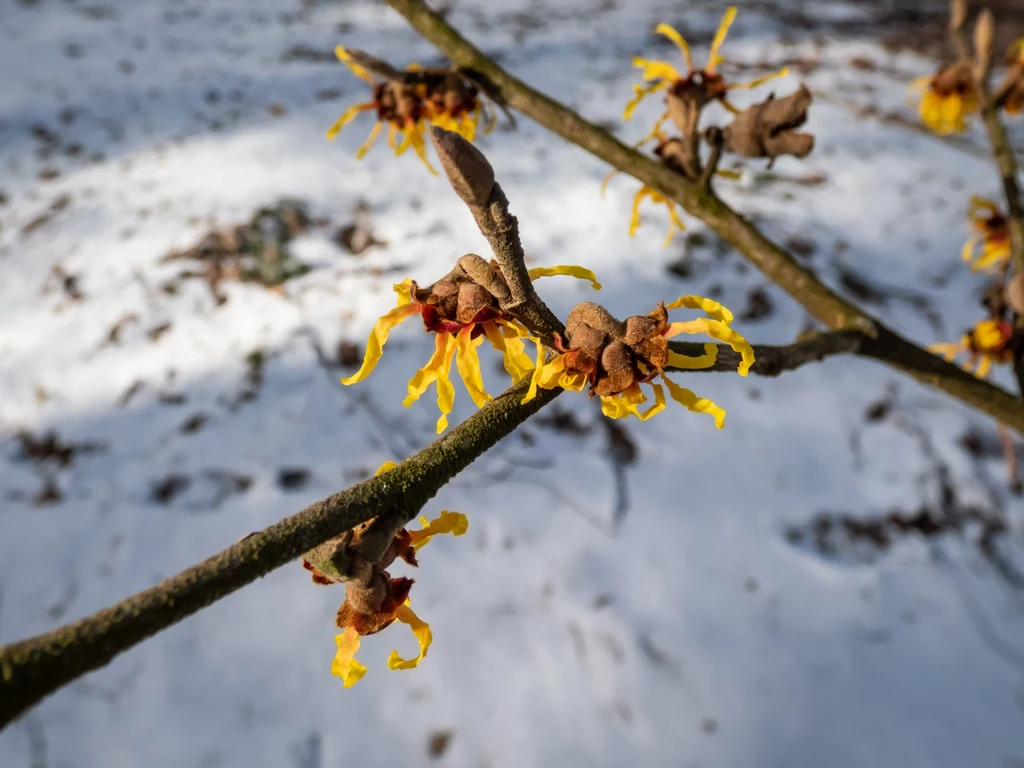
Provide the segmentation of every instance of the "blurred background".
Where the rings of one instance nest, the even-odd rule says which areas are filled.
[[[469,534],[439,539],[421,555],[413,603],[435,634],[429,657],[414,671],[387,670],[390,649],[409,655],[414,639],[401,627],[364,640],[359,657],[370,671],[350,690],[330,674],[341,589],[315,587],[299,563],[275,572],[70,685],[0,733],[0,764],[27,768],[171,766],[625,766],[1024,766],[1024,502],[1010,489],[1000,441],[990,420],[869,360],[835,358],[774,379],[697,373],[675,379],[728,410],[727,427],[675,407],[646,423],[604,420],[587,397],[565,395],[459,476],[423,512],[465,511]],[[373,123],[364,115],[329,143],[323,133],[344,109],[369,92],[333,55],[339,42],[402,66],[443,60],[383,3],[304,0],[0,0],[0,643],[52,629],[144,588],[431,442],[437,415],[431,395],[404,409],[405,383],[433,350],[414,322],[394,333],[376,373],[354,388],[338,384],[358,366],[371,324],[394,304],[390,285],[408,276],[428,285],[466,252],[489,253],[464,205],[410,153],[396,159],[383,141],[360,162],[352,157]],[[790,76],[734,99],[740,107],[807,83],[816,97],[808,125],[818,143],[808,159],[734,163],[742,178],[717,183],[722,195],[829,284],[920,344],[956,339],[978,318],[985,280],[960,262],[970,195],[999,196],[999,183],[980,130],[943,140],[921,129],[906,86],[946,56],[944,2],[744,1],[724,48],[726,76],[744,79],[788,65]],[[695,221],[663,249],[667,212],[649,206],[636,238],[627,233],[636,181],[620,175],[599,195],[607,166],[521,117],[479,140],[510,200],[532,265],[579,264],[596,271],[604,291],[564,277],[544,280],[541,294],[562,317],[576,302],[596,298],[621,318],[691,292],[716,298],[737,314],[736,328],[754,343],[786,344],[813,326],[801,308]],[[663,107],[652,97],[625,123],[635,55],[678,61],[654,24],[674,24],[702,63],[725,6],[721,2],[451,0],[447,19],[513,73],[633,143],[646,134]],[[1024,10],[1016,0],[994,0],[1000,46],[1024,35]],[[488,391],[497,395],[508,382],[496,355],[483,360]],[[474,411],[459,382],[453,424]]]

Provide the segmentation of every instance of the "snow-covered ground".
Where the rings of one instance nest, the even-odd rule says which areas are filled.
[[[467,537],[439,540],[422,554],[413,603],[435,632],[430,655],[416,671],[387,671],[387,653],[414,644],[402,626],[363,641],[367,678],[350,690],[329,674],[341,588],[316,588],[297,562],[185,621],[54,696],[0,734],[0,765],[40,768],[401,765],[510,766],[1024,766],[1024,591],[1015,576],[1024,563],[1024,502],[1009,494],[991,422],[869,360],[834,359],[773,380],[695,373],[685,383],[728,409],[727,429],[675,407],[647,423],[621,422],[638,455],[623,471],[612,462],[609,433],[586,397],[566,395],[460,476],[425,511],[460,509],[471,518]],[[371,125],[357,120],[331,145],[323,130],[366,89],[329,55],[339,41],[401,64],[438,58],[397,15],[378,2],[5,0],[0,11],[0,643],[42,632],[136,592],[430,442],[436,417],[432,397],[403,410],[404,384],[433,348],[413,323],[395,333],[378,370],[361,386],[341,388],[338,343],[358,343],[393,301],[390,285],[408,275],[428,284],[465,252],[488,253],[462,203],[410,155],[394,159],[382,142],[362,163],[352,157]],[[905,114],[905,83],[933,64],[873,43],[785,28],[769,6],[742,7],[724,53],[751,68],[799,59],[818,98],[809,121],[819,146],[807,161],[748,166],[743,181],[719,183],[731,201],[801,253],[818,273],[922,344],[954,338],[975,319],[982,281],[958,262],[968,196],[997,193],[997,175],[978,154],[861,110]],[[602,164],[521,118],[519,128],[482,138],[536,264],[579,263],[598,272],[604,304],[622,317],[685,293],[714,294],[741,317],[736,326],[755,343],[789,343],[806,325],[803,310],[696,225],[663,250],[665,211],[649,208],[637,238],[626,236],[634,181],[619,176],[601,199]],[[677,24],[701,61],[723,6],[707,2],[458,2],[449,19],[518,75],[635,141],[660,109],[652,98],[628,125],[619,119],[634,79],[631,56],[675,57],[649,34],[658,20]],[[293,246],[312,270],[275,290],[226,280],[219,306],[203,279],[176,279],[189,263],[161,260],[217,226],[235,226],[283,197],[304,200],[316,222]],[[883,549],[840,537],[838,519],[911,518],[922,509],[969,521],[959,533],[892,535]],[[364,199],[381,245],[355,257],[332,241]],[[63,444],[92,446],[67,460],[21,458],[21,430],[37,438],[54,429]],[[592,290],[569,278],[547,278],[541,291],[562,316]],[[821,3],[821,20],[861,18],[867,7]],[[494,359],[485,368],[492,393],[505,386]],[[987,555],[979,532],[1006,523]],[[459,384],[455,418],[473,407]],[[800,82],[795,74],[774,88],[784,94]]]

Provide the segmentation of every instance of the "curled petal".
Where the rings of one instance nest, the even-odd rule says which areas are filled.
[[[406,134],[408,141],[413,148],[417,156],[431,173],[436,176],[437,172],[430,163],[427,157],[426,151],[426,147],[423,135],[423,125],[420,123],[412,123],[407,127]],[[396,155],[401,153],[396,150]]]
[[[683,77],[673,65],[665,61],[644,59],[639,57],[633,59],[633,65],[642,70],[641,75],[642,79],[649,81],[662,81],[659,84],[662,89],[672,82],[684,79]]]
[[[441,433],[449,426],[447,417],[453,409],[455,391],[449,376],[450,367],[457,348],[457,342],[454,336],[447,334],[448,338],[444,358],[437,372],[437,404],[441,413],[437,423],[437,434]]]
[[[447,333],[440,333],[435,335],[435,352],[425,365],[409,380],[407,387],[407,395],[402,404],[407,408],[420,398],[429,386],[437,380],[438,373],[445,361],[448,346],[452,341],[451,335]]]
[[[353,687],[366,673],[366,667],[357,661],[354,657],[359,648],[360,642],[359,635],[353,627],[348,626],[344,632],[336,636],[337,650],[336,655],[332,663],[332,674],[341,678],[345,688]]]
[[[651,385],[655,395],[655,403],[645,411],[641,413],[635,405],[633,412],[641,421],[645,421],[664,410],[666,403],[664,390],[660,384],[654,383]]]
[[[603,178],[600,187],[600,193],[603,198],[606,193],[608,184],[615,175],[619,173],[618,169],[613,169]]]
[[[378,121],[373,127],[364,144],[357,150],[356,159],[362,159],[373,145],[382,128],[383,124]]]
[[[623,119],[630,120],[636,108],[645,97],[651,94],[669,87],[670,80],[661,79],[649,86],[634,85],[634,97],[627,104],[623,113]],[[644,61],[642,60],[634,60],[635,65],[637,61]],[[671,64],[666,66],[671,68]]]
[[[400,283],[393,285],[393,289],[398,297],[397,302],[397,306],[403,306],[412,303],[414,300],[413,291],[415,283],[411,278],[407,278]]]
[[[420,309],[417,305],[409,304],[396,307],[378,319],[368,339],[363,361],[359,370],[351,376],[341,380],[341,384],[348,385],[364,380],[373,370],[382,356],[383,348],[391,330],[410,316],[419,313]]]
[[[752,89],[772,80],[788,76],[789,72],[788,68],[785,67],[776,72],[765,75],[743,83],[731,83],[726,86],[727,90],[748,89]]]
[[[458,352],[456,362],[459,374],[471,398],[479,409],[493,398],[484,389],[480,364],[476,348],[483,341],[483,337],[472,338],[473,325],[467,325],[458,332],[457,337]]]
[[[370,83],[374,83],[374,78],[367,70],[355,62],[350,55],[342,45],[338,45],[335,50],[336,57],[347,66],[354,75]]]
[[[511,338],[506,339],[502,332],[497,321],[491,320],[482,324],[483,329],[486,337],[493,347],[502,354],[505,369],[516,383],[526,377],[533,368],[533,363],[525,353],[523,344],[513,329],[506,329],[506,333],[511,334]]]
[[[529,269],[528,273],[531,280],[535,280],[539,277],[561,275],[566,275],[589,281],[595,290],[600,290],[602,286],[597,280],[594,272],[581,266],[569,265],[560,265],[551,267],[540,267]]]
[[[705,343],[705,354],[701,356],[695,357],[688,356],[677,353],[669,348],[666,367],[684,370],[697,370],[706,369],[714,366],[717,358],[718,348],[716,344],[710,343]]]
[[[681,387],[663,374],[662,379],[666,386],[672,399],[692,412],[707,413],[714,417],[717,429],[721,430],[725,425],[726,412],[712,401],[706,398],[698,398],[691,390]]]
[[[397,609],[396,618],[410,627],[419,645],[419,654],[416,658],[408,660],[402,659],[394,649],[390,655],[388,661],[389,668],[393,670],[403,670],[416,668],[421,660],[425,657],[432,642],[432,634],[428,624],[419,619],[416,615],[406,604]]]
[[[688,73],[692,72],[693,68],[692,59],[689,47],[684,38],[672,27],[664,23],[659,23],[655,29],[655,32],[664,36],[674,43],[681,53],[686,63]]]
[[[988,355],[981,354],[976,368],[975,375],[979,378],[986,378],[990,372],[992,363],[992,358]]]
[[[691,321],[671,323],[665,334],[666,338],[670,338],[680,333],[695,334],[702,333],[729,344],[735,351],[741,355],[741,361],[738,367],[738,373],[742,376],[746,376],[754,361],[754,354],[752,348],[745,338],[721,321],[700,318]]]
[[[986,218],[985,214],[992,215],[998,215],[1000,211],[998,206],[995,202],[977,195],[972,195],[969,204],[968,217],[972,219],[979,219]]]
[[[378,468],[374,474],[374,476],[378,476],[387,472],[396,467],[397,463],[393,461],[387,461]]]
[[[640,206],[645,198],[654,196],[654,191],[645,185],[634,195],[629,230],[629,236],[634,237],[641,223]]]
[[[666,239],[663,243],[663,247],[667,247],[671,242],[676,231],[685,231],[685,226],[679,216],[674,202],[665,198],[662,198],[668,210],[670,225]]]
[[[377,107],[373,102],[368,102],[355,105],[347,109],[326,132],[326,138],[331,141],[339,134],[343,127],[353,120],[360,113]]]
[[[666,305],[666,309],[671,310],[681,308],[698,309],[704,312],[713,319],[728,325],[733,321],[734,316],[726,307],[711,299],[694,295],[682,296]]]
[[[468,529],[468,520],[465,514],[448,511],[442,511],[439,516],[432,521],[428,521],[426,517],[420,516],[420,522],[423,526],[422,530],[409,532],[411,544],[416,551],[422,548],[433,536],[451,533],[452,535],[457,537],[466,533]]]
[[[706,69],[706,73],[713,74],[717,65],[724,60],[719,54],[719,50],[727,35],[728,31],[736,16],[737,12],[737,7],[728,7],[719,26],[710,47],[708,65]]]
[[[975,246],[984,239],[980,236],[976,236],[968,239],[963,246],[961,253],[962,260],[965,262],[969,262],[973,259]]]
[[[537,390],[545,367],[546,351],[542,341],[535,338],[535,342],[537,351],[537,356],[534,368],[534,372],[528,390],[521,403],[525,404],[535,398],[537,394]]]

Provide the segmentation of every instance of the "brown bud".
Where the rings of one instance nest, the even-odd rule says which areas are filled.
[[[495,263],[490,263],[478,255],[474,254],[466,254],[459,259],[458,264],[473,281],[487,290],[497,301],[500,307],[511,301],[511,295],[506,281]]]
[[[950,22],[949,27],[952,32],[957,32],[962,28],[967,16],[967,4],[966,0],[951,0],[950,7]]]
[[[591,332],[582,328],[586,326],[614,339],[621,339],[624,333],[624,325],[613,316],[603,307],[593,302],[581,302],[572,309],[566,321],[566,334],[572,346],[582,348],[590,348],[595,337]],[[587,340],[579,334],[587,333]],[[597,343],[603,343],[603,339]]]
[[[991,11],[986,8],[981,12],[976,23],[974,33],[974,44],[977,70],[981,78],[985,78],[992,68],[993,60],[994,20]]]
[[[479,208],[487,205],[495,184],[495,176],[492,166],[478,149],[458,134],[432,125],[430,129],[432,142],[446,176],[453,189],[468,206]]]
[[[764,157],[772,159],[785,154],[803,158],[813,149],[814,135],[795,131],[806,121],[808,109],[813,97],[804,84],[798,91],[788,96],[778,99],[772,95],[764,102],[748,109],[737,115],[731,125],[722,130],[723,145],[727,150],[743,156],[755,158]]]

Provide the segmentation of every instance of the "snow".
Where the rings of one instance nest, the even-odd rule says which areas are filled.
[[[208,608],[55,695],[0,734],[4,767],[426,765],[431,734],[452,732],[439,764],[461,766],[1007,766],[1024,764],[1024,599],[979,550],[974,529],[927,539],[910,533],[874,555],[830,557],[786,537],[824,511],[868,519],[938,503],[937,462],[947,467],[960,502],[1006,520],[999,551],[1022,566],[1022,500],[1007,493],[1000,457],[974,458],[959,446],[965,431],[994,432],[987,419],[869,360],[835,359],[769,380],[714,373],[674,377],[728,409],[727,428],[678,408],[626,427],[640,455],[625,471],[629,505],[620,521],[607,435],[587,398],[567,394],[455,480],[423,512],[457,508],[471,517],[468,536],[437,539],[422,555],[412,600],[436,639],[418,670],[391,673],[384,662],[392,647],[409,653],[414,639],[400,626],[362,642],[367,678],[348,691],[329,672],[341,589],[314,587],[298,562]],[[428,284],[463,252],[488,253],[463,204],[412,157],[393,158],[382,141],[361,163],[351,157],[371,125],[357,120],[331,145],[322,132],[365,88],[335,61],[282,61],[297,46],[328,54],[339,41],[393,61],[438,62],[436,53],[383,4],[233,0],[105,4],[43,0],[0,5],[0,271],[0,643],[43,632],[146,587],[430,442],[434,435],[433,397],[403,410],[404,384],[433,348],[411,324],[395,332],[380,366],[364,384],[344,389],[318,359],[346,339],[361,345],[375,318],[391,306],[390,284],[407,275]],[[982,156],[900,125],[853,114],[850,103],[905,111],[905,84],[933,64],[860,38],[818,43],[774,18],[769,9],[743,8],[724,51],[731,60],[770,69],[786,58],[813,57],[815,153],[803,162],[781,159],[766,182],[753,162],[740,182],[719,182],[727,198],[780,242],[797,235],[816,247],[807,262],[833,286],[842,267],[881,285],[925,295],[941,318],[938,327],[905,299],[867,307],[920,344],[952,339],[977,318],[981,280],[958,263],[968,196],[998,193],[998,177]],[[775,311],[736,326],[755,343],[790,343],[806,324],[804,312],[727,248],[680,237],[663,250],[665,211],[648,207],[637,238],[626,235],[635,182],[620,175],[600,198],[606,166],[520,117],[520,128],[480,139],[519,220],[533,264],[584,264],[605,284],[600,296],[571,278],[545,278],[541,293],[563,317],[576,301],[597,298],[618,316],[647,311],[659,300],[713,292],[740,316],[751,290],[764,287]],[[636,141],[660,110],[652,97],[628,125],[619,119],[633,79],[632,55],[675,56],[648,32],[661,19],[678,24],[702,61],[721,8],[661,2],[517,4],[479,0],[454,4],[450,20],[523,79]],[[331,223],[296,240],[295,255],[315,268],[275,293],[253,283],[226,282],[220,307],[202,280],[183,280],[176,296],[160,288],[186,265],[160,259],[217,226],[246,222],[257,208],[291,196]],[[19,458],[17,432],[51,429],[65,442],[102,444],[53,474],[62,500],[34,505],[45,470]],[[352,257],[330,239],[364,198],[383,246]],[[556,431],[542,422],[556,410],[574,413],[585,434]],[[186,490],[159,504],[152,488],[172,475],[190,478]],[[78,278],[79,301],[53,286],[55,266]],[[71,203],[26,235],[21,229],[64,194]],[[830,3],[821,19],[860,18],[860,7]],[[258,388],[247,379],[247,356],[260,350],[265,360]],[[282,488],[281,469],[308,469],[308,482]],[[506,381],[489,358],[484,375],[492,394]],[[453,423],[473,410],[459,384]],[[864,412],[887,398],[889,415],[870,422]],[[685,257],[693,270],[685,281],[666,269]],[[877,72],[846,67],[855,55],[875,61]],[[106,342],[111,326],[132,313],[117,343]],[[33,137],[37,124],[58,138]]]

